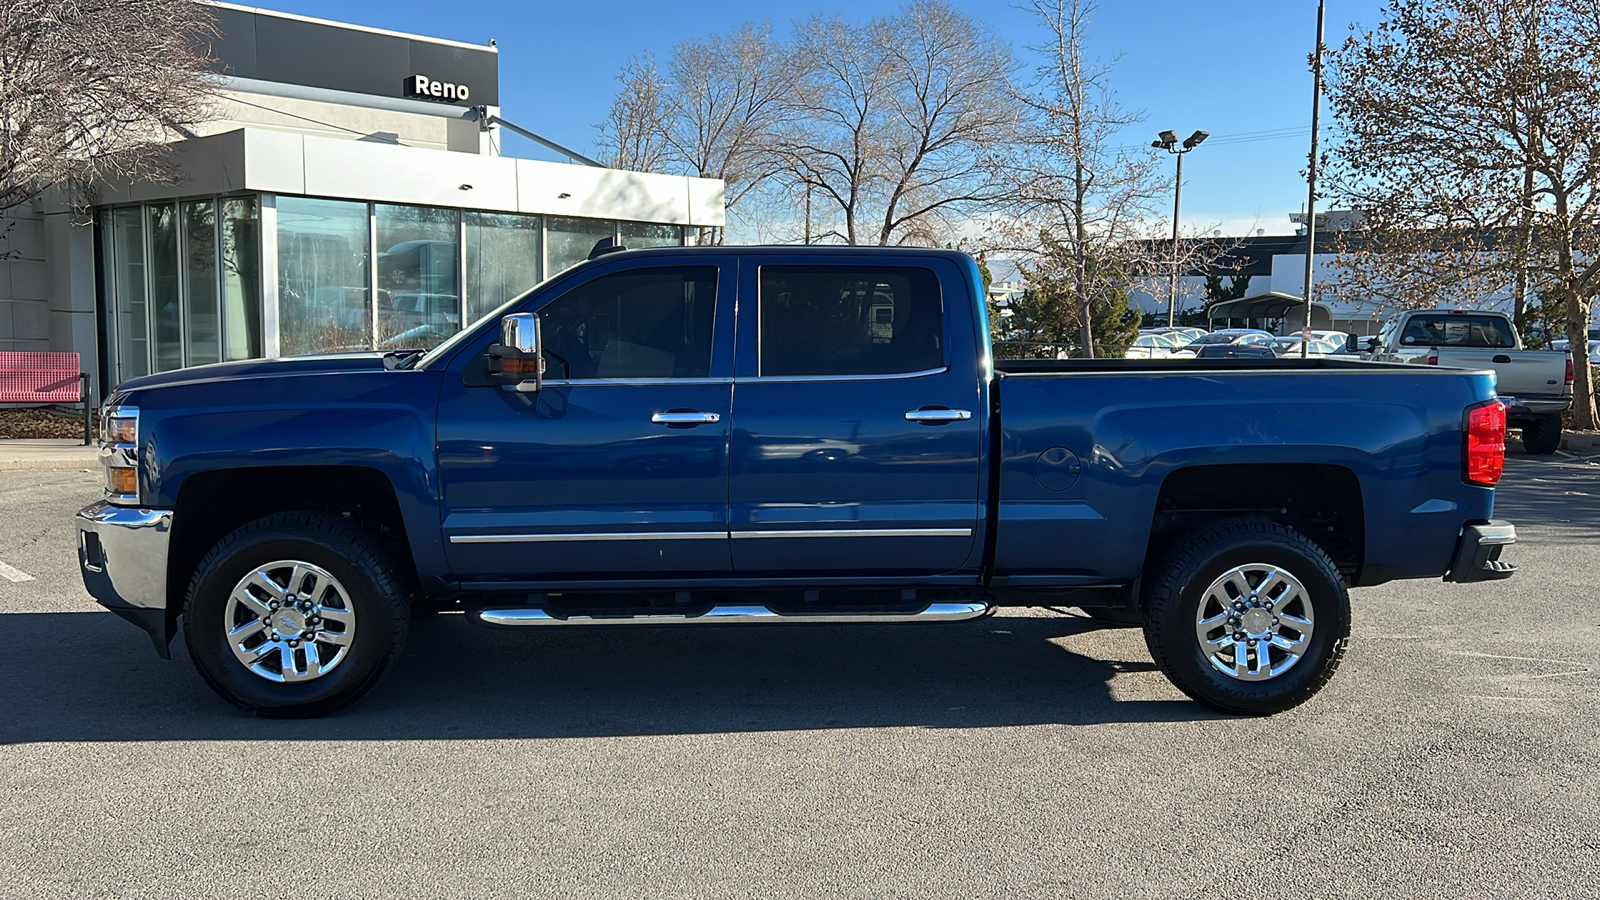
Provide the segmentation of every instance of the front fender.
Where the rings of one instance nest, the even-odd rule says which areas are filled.
[[[418,571],[431,574],[445,571],[438,519],[439,505],[434,447],[439,374],[401,370],[313,374],[174,385],[142,392],[132,401],[140,404],[141,498],[144,506],[173,509],[186,480],[200,473],[272,466],[360,466],[381,472],[393,488]]]

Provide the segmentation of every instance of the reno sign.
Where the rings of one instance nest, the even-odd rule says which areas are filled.
[[[444,82],[430,78],[424,74],[416,74],[406,78],[404,84],[404,95],[410,97],[451,101],[466,101],[470,99],[469,85]]]

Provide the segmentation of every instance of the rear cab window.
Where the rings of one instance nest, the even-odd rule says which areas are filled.
[[[759,277],[759,376],[768,377],[904,375],[936,371],[946,367],[945,319],[939,278],[932,269],[910,266],[804,266],[762,265]]]
[[[1515,343],[1504,319],[1494,316],[1441,313],[1414,315],[1407,321],[1400,340],[1401,345],[1514,349]]]

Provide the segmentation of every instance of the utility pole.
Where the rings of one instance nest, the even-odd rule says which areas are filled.
[[[1312,325],[1312,294],[1316,229],[1316,216],[1319,122],[1324,44],[1325,0],[1319,0],[1317,14],[1316,41],[1313,62],[1314,85],[1312,113],[1311,140],[1308,173],[1308,195],[1306,227],[1307,242],[1303,300],[1305,305],[1302,332],[1301,358],[1306,359],[1309,353],[1309,342]]]

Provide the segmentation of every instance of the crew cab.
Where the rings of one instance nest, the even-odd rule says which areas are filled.
[[[1563,413],[1572,406],[1574,377],[1572,357],[1525,349],[1517,329],[1505,313],[1483,310],[1438,310],[1409,310],[1386,322],[1372,345],[1372,359],[1493,371],[1497,374],[1497,392],[1507,408],[1507,427],[1520,428],[1526,451],[1549,456],[1560,447]]]
[[[1077,606],[1104,618],[1140,623],[1153,659],[1181,690],[1213,708],[1252,715],[1283,710],[1311,698],[1335,671],[1351,630],[1350,588],[1410,577],[1483,582],[1515,572],[1499,555],[1516,531],[1492,513],[1504,452],[1504,410],[1489,372],[1329,359],[993,361],[981,278],[973,259],[950,250],[732,247],[620,250],[598,245],[595,254],[428,351],[228,362],[140,378],[121,384],[101,411],[106,497],[76,514],[83,580],[99,602],[145,629],[163,656],[180,626],[199,673],[227,700],[264,716],[320,715],[356,700],[398,657],[413,615],[448,610],[499,628],[948,622],[974,618],[1006,606]]]

